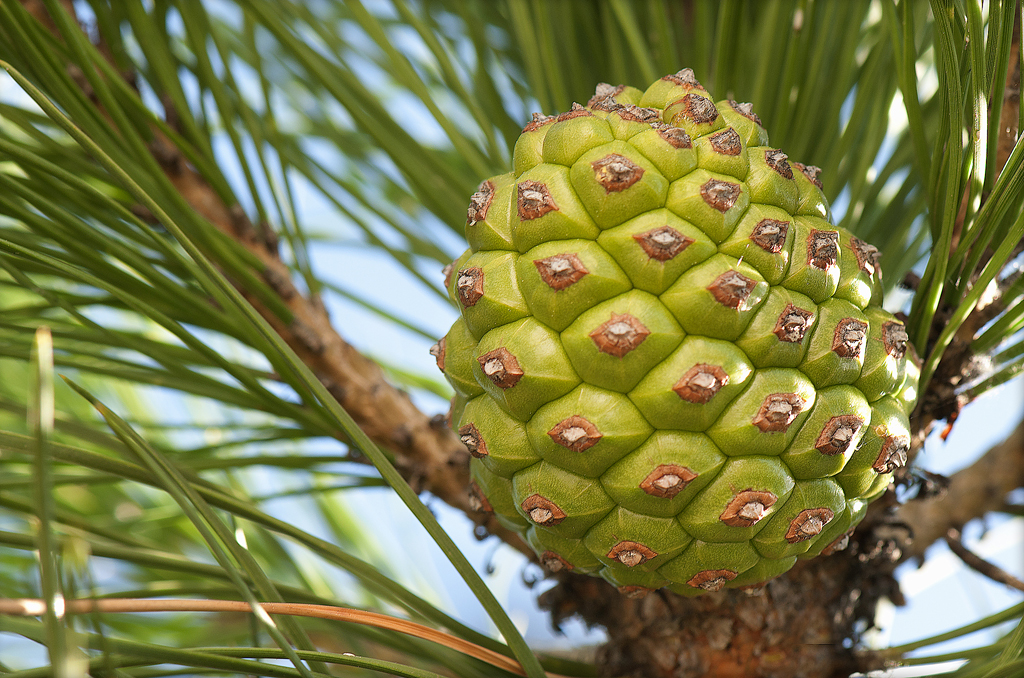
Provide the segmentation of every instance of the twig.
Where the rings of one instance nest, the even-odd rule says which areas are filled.
[[[441,631],[410,621],[374,612],[326,605],[291,603],[261,603],[260,607],[268,614],[280,614],[349,622],[394,631],[440,644],[509,672],[526,676],[518,662],[499,653]],[[63,614],[159,612],[252,612],[252,606],[242,601],[192,599],[112,599],[93,599],[63,600]],[[45,601],[38,599],[0,599],[0,614],[23,616],[41,616],[46,610]]]
[[[942,496],[918,501],[911,501],[899,508],[896,518],[912,526],[915,540],[904,550],[907,558],[920,558],[932,543],[944,537],[951,528],[958,528],[975,518],[983,516],[987,512],[1001,509],[1009,492],[1024,484],[1024,422],[1021,422],[1008,438],[988,451],[975,463],[951,476],[948,488]]]
[[[995,581],[1019,590],[1024,591],[1024,581],[1008,573],[997,565],[983,559],[965,547],[961,541],[959,529],[951,528],[947,533],[945,539],[951,550],[967,565],[976,571]]]

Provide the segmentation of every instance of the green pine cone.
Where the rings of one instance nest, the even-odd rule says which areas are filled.
[[[601,84],[588,104],[551,118],[535,115],[514,148],[514,172],[486,180],[471,199],[466,229],[471,248],[450,267],[445,285],[462,316],[433,352],[458,396],[452,424],[473,456],[474,497],[502,523],[523,533],[545,567],[597,574],[631,595],[664,586],[685,595],[758,584],[788,570],[798,560],[839,550],[896,468],[905,463],[918,373],[903,324],[881,308],[878,250],[834,225],[815,168],[794,163],[768,144],[768,136],[748,103],[714,102],[687,68],[649,86],[646,92]]]

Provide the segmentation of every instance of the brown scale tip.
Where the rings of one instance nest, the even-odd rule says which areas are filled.
[[[578,103],[574,102],[571,107],[571,111],[560,113],[556,118],[557,123],[580,117],[587,117],[592,116],[592,113],[584,107]]]
[[[455,266],[455,262],[449,262],[442,270],[444,277],[444,284],[446,288],[450,285],[451,276],[454,271]]]
[[[472,307],[483,297],[484,291],[484,271],[479,267],[470,267],[459,271],[456,280],[456,294],[461,304],[465,307]]]
[[[607,557],[618,561],[622,564],[628,567],[634,567],[656,557],[658,554],[648,547],[640,543],[633,541],[624,540],[619,542],[607,553]]]
[[[717,570],[706,570],[699,572],[688,580],[687,584],[695,588],[699,588],[709,592],[715,592],[719,591],[730,581],[734,579],[738,576],[737,572],[725,569],[719,569]]]
[[[845,318],[838,323],[834,333],[832,351],[842,358],[850,358],[859,360],[863,355],[868,327],[867,323],[854,318]]]
[[[649,258],[662,262],[671,260],[695,241],[670,226],[666,225],[640,234],[636,234],[632,236]]]
[[[812,229],[807,239],[807,265],[824,271],[837,264],[839,248],[839,233],[835,231],[828,231]]]
[[[541,260],[534,260],[534,264],[542,280],[553,290],[560,291],[572,285],[589,273],[588,269],[575,253],[564,253],[551,256]]]
[[[612,313],[610,319],[592,331],[589,335],[596,345],[599,351],[616,357],[621,358],[641,344],[650,334],[650,330],[638,319],[631,315]]]
[[[628,104],[620,111],[616,113],[624,120],[633,122],[650,123],[660,119],[660,113],[657,109],[637,106],[632,104]]]
[[[882,331],[883,343],[886,353],[897,360],[901,360],[906,354],[909,340],[909,336],[903,324],[896,321],[888,321],[882,324]]]
[[[753,105],[750,103],[739,103],[734,100],[728,100],[727,102],[732,109],[740,115],[754,122],[759,126],[763,126],[761,119],[753,111]]]
[[[493,513],[493,508],[479,486],[475,481],[471,481],[469,488],[469,505],[471,510],[478,512],[489,513]]]
[[[676,73],[664,76],[661,79],[675,84],[682,87],[692,89],[704,89],[697,80],[694,71],[689,68],[684,68]]]
[[[711,207],[723,213],[731,209],[738,199],[741,193],[741,187],[737,184],[712,178],[710,179],[701,186],[700,191],[703,201]]]
[[[467,225],[472,226],[486,218],[490,206],[492,202],[495,191],[495,186],[492,181],[488,180],[480,184],[477,190],[471,197],[470,204],[467,211]]]
[[[766,164],[769,167],[785,179],[792,180],[794,176],[792,169],[788,161],[788,156],[780,150],[776,149],[770,149],[765,151],[764,156]]]
[[[739,492],[732,498],[719,518],[724,523],[729,526],[742,527],[748,527],[754,525],[767,515],[767,511],[775,504],[778,498],[775,494],[769,491],[748,489]]]
[[[813,313],[797,307],[790,302],[780,315],[773,331],[780,341],[792,343],[798,343],[802,342],[813,318]]]
[[[628,599],[641,599],[645,597],[654,590],[650,588],[638,585],[626,585],[617,587],[618,592]]]
[[[854,438],[864,423],[862,419],[854,415],[842,415],[830,418],[815,441],[815,449],[825,456],[834,456],[847,453]]]
[[[526,180],[517,184],[517,209],[520,220],[525,221],[541,217],[549,212],[559,210],[548,188],[544,183],[530,180]]]
[[[432,346],[429,351],[432,356],[434,356],[438,368],[443,372],[445,368],[446,346],[446,338],[442,337],[439,341]]]
[[[719,111],[711,100],[698,94],[690,93],[670,105],[682,104],[682,109],[676,114],[696,124],[709,124],[714,122],[719,116]]]
[[[649,473],[639,486],[646,494],[659,498],[672,499],[699,475],[688,468],[675,464],[661,464]]]
[[[600,103],[605,103],[607,99],[614,102],[614,98],[624,91],[625,85],[614,86],[607,83],[599,83],[595,89],[595,93],[587,103],[587,107],[595,107]]]
[[[789,226],[789,222],[766,218],[760,221],[751,232],[749,239],[766,251],[772,254],[777,254],[781,252],[785,244]]]
[[[834,518],[834,512],[826,507],[804,509],[792,520],[785,535],[786,541],[791,544],[809,540],[821,533],[822,529]]]
[[[595,180],[604,187],[606,193],[620,192],[632,186],[640,180],[645,170],[624,156],[613,153],[591,163],[594,174]]]
[[[736,156],[740,154],[742,150],[742,142],[739,135],[733,128],[730,127],[722,131],[714,134],[709,137],[709,141],[714,151],[719,154],[729,156]]]
[[[681,128],[658,122],[651,122],[651,127],[656,130],[659,136],[675,149],[687,149],[692,148],[692,140],[686,131]]]
[[[616,102],[613,98],[609,97],[592,103],[588,102],[588,107],[592,110],[601,111],[609,113],[614,112],[621,112],[625,110],[625,106]],[[592,102],[595,100],[591,99]]]
[[[544,567],[554,573],[562,571],[570,571],[574,569],[574,566],[558,554],[552,551],[546,551],[539,556],[540,563]]]
[[[818,166],[808,165],[794,161],[791,165],[799,171],[810,181],[820,189],[822,188],[822,184],[820,177],[822,171]]]
[[[707,404],[729,381],[729,376],[721,366],[700,363],[693,366],[682,376],[672,389],[682,400],[696,404]]]
[[[530,520],[539,525],[548,526],[553,526],[562,522],[566,516],[565,512],[553,502],[546,498],[538,494],[533,494],[526,498],[520,505],[524,512],[529,516]]]
[[[458,432],[461,442],[465,445],[472,456],[478,458],[482,458],[489,455],[487,446],[478,429],[472,422],[459,428]]]
[[[534,112],[532,115],[532,120],[522,129],[523,133],[526,133],[534,131],[546,125],[556,121],[556,116],[546,116],[540,113]]]
[[[594,424],[580,415],[572,415],[557,424],[547,432],[548,436],[557,444],[574,452],[582,452],[596,445],[603,436]]]
[[[477,359],[485,376],[501,389],[511,388],[517,384],[524,374],[515,356],[502,346],[482,355]]]
[[[719,303],[729,308],[739,309],[748,298],[756,286],[756,282],[734,270],[729,270],[717,277],[713,283],[706,288]]]
[[[752,424],[759,428],[762,432],[770,433],[779,432],[785,432],[801,412],[804,404],[803,398],[795,393],[775,393],[766,397],[757,413],[752,420]]]
[[[881,254],[876,247],[856,237],[851,237],[851,248],[858,263],[858,267],[868,275],[874,275],[878,269]]]
[[[878,474],[892,473],[896,468],[904,467],[907,462],[909,449],[909,439],[904,436],[892,436],[886,435],[880,452],[871,468]]]
[[[832,555],[834,553],[845,550],[848,547],[851,536],[852,537],[854,530],[850,529],[838,537],[822,550],[821,555],[828,556]]]

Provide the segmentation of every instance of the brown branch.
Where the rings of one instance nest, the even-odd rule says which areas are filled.
[[[953,552],[968,566],[992,580],[1019,590],[1024,591],[1024,581],[1008,573],[998,566],[983,559],[965,547],[962,542],[959,530],[950,529],[945,537],[945,541]]]
[[[238,290],[267,321],[375,443],[393,453],[396,467],[416,491],[426,490],[463,512],[524,554],[533,553],[517,534],[499,525],[491,516],[474,511],[469,494],[469,455],[464,445],[441,417],[431,417],[420,411],[405,392],[388,383],[382,368],[346,342],[332,325],[327,312],[317,296],[304,297],[292,281],[291,271],[278,254],[275,237],[269,231],[269,225],[254,226],[240,206],[226,204],[207,181],[186,160],[179,148],[156,128],[148,148],[176,189],[196,212],[255,256],[263,269],[258,272],[289,310],[293,318],[285,324],[274,312],[241,285]],[[22,0],[25,7],[54,34],[60,37],[58,30],[39,0]],[[81,87],[89,87],[78,66],[69,63],[68,67]],[[166,117],[172,123],[177,113],[169,106]],[[101,36],[98,50],[110,58]],[[74,17],[74,9],[68,1],[65,7]],[[131,80],[135,74],[123,74]]]
[[[1008,493],[1024,484],[1024,421],[1022,421],[1006,440],[991,449],[972,465],[954,474],[945,493],[935,498],[908,502],[897,510],[897,519],[910,525],[914,532],[914,542],[905,549],[906,558],[920,558],[931,544],[945,537],[950,529],[960,529],[968,522],[1002,506]]]

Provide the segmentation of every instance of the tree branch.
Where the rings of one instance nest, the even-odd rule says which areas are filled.
[[[967,565],[978,572],[997,582],[1019,590],[1024,591],[1024,582],[1010,574],[998,566],[983,559],[965,547],[962,542],[959,530],[950,529],[945,537],[945,541],[953,552]]]
[[[906,503],[897,509],[897,519],[911,525],[914,531],[914,542],[905,548],[907,558],[921,558],[929,545],[945,537],[949,529],[960,529],[968,522],[1004,505],[1006,494],[1024,484],[1024,421],[1022,421],[1006,440],[992,448],[973,464],[953,475],[945,492],[936,497]]]

